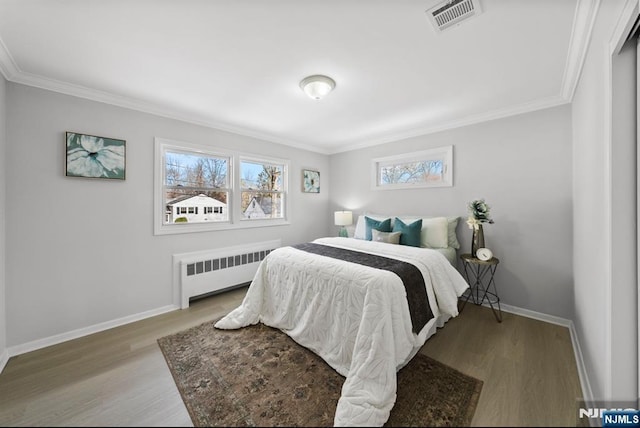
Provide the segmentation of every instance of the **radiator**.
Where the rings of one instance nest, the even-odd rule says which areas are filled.
[[[190,298],[213,292],[220,291],[249,282],[253,279],[260,262],[273,250],[281,246],[281,240],[273,240],[238,246],[221,248],[197,252],[177,254],[173,255],[174,269],[179,268],[179,283],[180,307],[183,309],[188,307]]]

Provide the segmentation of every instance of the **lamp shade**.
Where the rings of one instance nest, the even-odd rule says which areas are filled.
[[[340,226],[344,226],[351,225],[353,220],[352,213],[351,211],[336,211],[334,214],[334,219],[335,225]]]
[[[335,81],[328,76],[320,75],[313,75],[315,76],[310,76],[304,79],[300,82],[300,87],[307,95],[313,99],[317,100],[321,99],[335,88]]]

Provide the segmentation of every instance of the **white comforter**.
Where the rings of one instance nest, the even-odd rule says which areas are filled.
[[[407,261],[417,266],[423,274],[434,318],[417,335],[413,332],[404,286],[400,278],[393,273],[310,253],[290,247],[283,247],[273,251],[262,261],[241,305],[216,323],[216,327],[222,329],[236,329],[260,322],[282,330],[297,342],[318,354],[339,373],[346,377],[334,419],[334,426],[382,426],[387,420],[396,398],[396,372],[408,362],[435,329],[434,324],[440,326],[448,319],[458,314],[457,299],[468,287],[467,283],[443,255],[433,250],[338,237],[316,239],[315,243],[362,251]]]

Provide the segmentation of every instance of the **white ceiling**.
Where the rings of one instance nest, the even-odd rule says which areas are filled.
[[[438,34],[424,12],[438,2],[429,0],[0,0],[0,70],[8,80],[149,112],[329,154],[570,102],[574,92],[595,12],[592,0],[480,0],[481,14]],[[300,80],[311,74],[325,74],[337,81],[336,89],[320,102],[308,98],[298,86]]]

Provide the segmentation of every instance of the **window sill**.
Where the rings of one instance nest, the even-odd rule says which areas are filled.
[[[211,232],[229,230],[235,230],[262,227],[285,226],[291,223],[285,219],[274,219],[272,220],[242,220],[236,223],[227,222],[207,223],[158,225],[154,229],[154,235],[168,235],[194,233]]]

